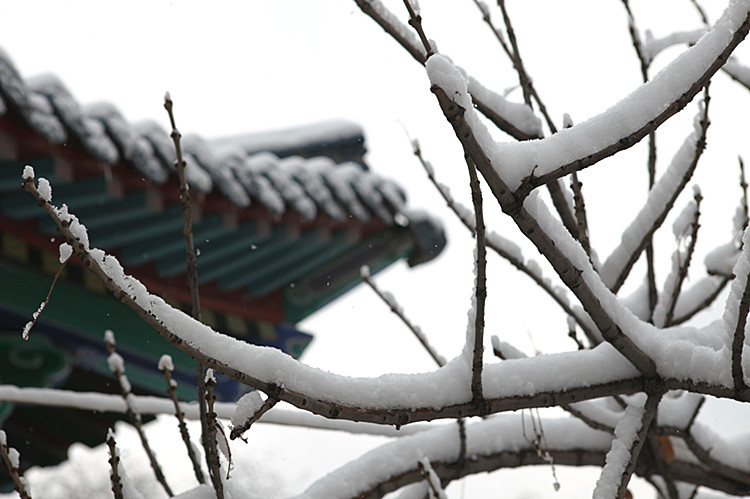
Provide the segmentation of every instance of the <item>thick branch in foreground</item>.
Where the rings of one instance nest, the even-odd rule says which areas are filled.
[[[641,390],[643,382],[631,368],[607,350],[572,352],[568,355],[587,357],[590,361],[571,361],[575,363],[590,362],[604,355],[610,367],[610,374],[619,373],[620,378],[612,377],[598,385],[582,380],[566,382],[564,376],[554,375],[551,390],[517,396],[512,393],[497,397],[485,394],[486,407],[480,412],[467,396],[459,395],[437,407],[431,395],[418,405],[411,395],[400,402],[396,401],[407,384],[413,388],[416,383],[428,392],[441,384],[432,376],[429,381],[420,375],[396,375],[402,382],[395,385],[396,378],[389,379],[387,386],[378,385],[381,392],[385,387],[394,399],[382,405],[367,397],[357,402],[351,401],[351,394],[338,401],[330,398],[332,394],[314,394],[309,387],[296,390],[294,379],[315,376],[330,389],[341,381],[341,377],[322,373],[301,364],[280,352],[253,346],[236,339],[220,334],[168,305],[160,298],[149,293],[141,283],[126,275],[116,259],[100,250],[89,248],[85,227],[80,224],[75,216],[42,201],[41,206],[51,217],[83,263],[101,279],[106,288],[175,346],[207,365],[241,382],[267,393],[278,394],[278,399],[325,417],[366,421],[400,426],[415,421],[462,417],[484,413],[532,407],[555,405],[619,393],[630,393]],[[24,177],[24,189],[41,199],[32,177]],[[433,374],[453,378],[449,365]],[[494,377],[502,378],[503,365],[493,365]],[[712,392],[724,393],[719,385]],[[247,369],[246,365],[252,365],[254,370]],[[269,362],[274,369],[268,369]]]
[[[412,422],[446,418],[455,418],[535,407],[546,407],[620,394],[629,394],[644,390],[645,379],[608,344],[592,349],[561,354],[569,364],[577,367],[574,377],[565,372],[547,372],[544,368],[546,356],[486,365],[484,378],[485,411],[478,411],[468,392],[445,390],[445,384],[457,374],[452,368],[460,364],[449,363],[438,371],[416,375],[392,374],[387,377],[352,379],[311,368],[276,350],[253,346],[215,331],[170,306],[159,297],[151,294],[140,282],[126,275],[116,259],[100,250],[89,248],[85,229],[67,209],[59,209],[46,202],[40,202],[83,263],[102,280],[105,287],[176,347],[230,377],[307,411],[330,418],[401,426]],[[719,378],[694,381],[687,372],[680,378],[663,378],[666,389],[681,389],[744,401],[750,394],[736,392],[722,383]],[[24,176],[24,189],[41,199],[31,176]],[[524,383],[520,385],[506,383],[523,372]],[[534,393],[524,389],[529,384],[540,384]]]

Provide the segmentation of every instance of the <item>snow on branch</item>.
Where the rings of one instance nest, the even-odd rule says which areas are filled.
[[[228,376],[305,410],[331,418],[399,425],[432,419],[463,417],[480,414],[472,401],[465,361],[459,357],[434,372],[415,374],[390,374],[372,378],[355,378],[338,375],[305,365],[276,349],[252,345],[215,331],[169,305],[161,298],[148,292],[143,284],[127,275],[114,257],[77,240],[87,239],[85,227],[65,208],[59,209],[47,204],[43,206],[83,263],[98,276],[109,290],[175,346]],[[529,200],[515,217],[523,232],[542,249],[558,272],[584,303],[605,337],[615,348],[604,344],[590,350],[561,353],[486,365],[483,372],[484,409],[490,413],[532,407],[556,405],[615,394],[626,394],[643,390],[644,379],[639,372],[654,372],[652,361],[623,334],[609,313],[616,313],[619,321],[634,333],[650,333],[646,325],[640,323],[603,287],[580,247],[543,206]],[[720,371],[702,369],[693,373],[695,366],[674,364],[669,372],[677,376],[663,379],[670,388],[683,388],[719,396],[741,396],[727,389]],[[23,187],[35,196],[39,195],[33,181],[27,181]],[[567,367],[559,369],[550,368],[558,362]],[[549,230],[554,234],[554,240],[547,234]]]
[[[486,246],[517,269],[529,277],[557,303],[568,316],[574,317],[576,322],[592,344],[598,344],[601,340],[600,334],[592,328],[590,318],[586,317],[584,312],[571,306],[568,297],[563,288],[554,286],[549,278],[544,277],[538,264],[533,260],[525,260],[521,248],[514,242],[495,231],[489,231],[486,236]],[[414,153],[427,174],[428,178],[443,198],[450,209],[467,229],[474,235],[476,223],[474,213],[453,198],[448,187],[438,181],[431,163],[424,158],[418,140],[413,140],[413,147]]]
[[[603,264],[600,273],[605,284],[614,292],[618,291],[654,233],[661,225],[667,216],[677,198],[689,181],[705,148],[707,129],[709,125],[708,114],[709,97],[706,89],[699,114],[694,118],[694,129],[679,148],[666,171],[649,192],[648,198],[634,219],[623,232],[621,242]]]
[[[21,475],[19,471],[20,463],[20,453],[14,448],[8,446],[6,432],[0,429],[0,456],[13,482],[15,489],[18,493],[21,499],[31,499],[31,496],[27,490],[27,486],[25,480]]]
[[[621,101],[595,117],[543,139],[521,142],[495,143],[482,123],[477,120],[472,109],[465,101],[454,103],[463,108],[470,126],[479,140],[484,154],[490,158],[492,166],[510,189],[522,199],[533,189],[577,170],[583,169],[635,144],[687,105],[713,75],[726,61],[734,49],[744,38],[750,28],[750,2],[744,0],[731,2],[721,17],[706,35],[648,82],[642,85]],[[453,92],[434,79],[433,86],[442,87],[446,94],[453,96]]]
[[[653,314],[653,322],[658,327],[664,327],[671,324],[673,319],[677,298],[681,294],[683,282],[687,277],[688,270],[695,248],[699,226],[699,206],[702,198],[700,192],[696,189],[694,198],[683,210],[676,220],[673,228],[677,244],[672,256],[672,268],[664,283],[664,288]],[[687,247],[683,247],[683,241],[687,241]]]
[[[466,455],[473,457],[461,466],[457,465],[460,453],[460,439],[455,425],[438,428],[389,442],[371,451],[333,471],[313,484],[298,497],[309,499],[326,498],[377,497],[423,479],[418,462],[426,458],[443,483],[449,482],[470,474],[510,467],[533,464],[548,464],[538,456],[536,450],[523,434],[520,414],[505,414],[491,417],[466,425]],[[601,465],[611,439],[610,434],[590,429],[582,423],[573,419],[552,419],[543,421],[549,452],[557,463],[564,465],[578,460],[579,464]]]
[[[483,86],[474,78],[467,76],[473,101],[478,111],[484,115],[500,129],[518,140],[526,140],[541,137],[541,123],[530,108],[524,104],[512,102]],[[403,23],[388,9],[384,6],[380,0],[355,0],[360,9],[377,23],[420,63],[425,65],[427,54],[419,39],[410,28]]]
[[[646,435],[656,412],[662,393],[650,394],[644,406],[629,404],[623,416],[618,422],[614,430],[615,436],[610,449],[606,456],[606,463],[597,482],[593,495],[593,499],[621,499],[625,497],[627,486],[636,466],[639,453],[646,439]]]
[[[60,389],[21,387],[10,385],[0,385],[0,400],[9,402],[54,407],[62,407],[88,411],[109,412],[125,414],[127,407],[120,395],[72,391]],[[261,416],[259,423],[301,427],[358,434],[398,437],[426,430],[430,425],[426,423],[415,423],[397,430],[391,427],[367,423],[359,423],[343,420],[333,420],[295,409],[286,409],[277,407]],[[173,404],[169,399],[161,397],[131,395],[142,415],[173,414]],[[185,418],[191,420],[199,420],[199,410],[196,402],[179,402],[179,407]],[[218,417],[225,419],[231,419],[236,411],[236,404],[217,402],[214,407]]]
[[[743,249],[733,271],[735,278],[731,285],[730,294],[727,300],[723,317],[727,334],[731,337],[732,366],[731,370],[734,387],[737,392],[746,391],[747,385],[745,372],[748,367],[748,356],[745,352],[748,348],[746,330],[748,313],[750,309],[750,230],[746,230],[742,240]]]
[[[489,139],[487,129],[477,122],[477,117],[470,107],[465,81],[450,60],[440,55],[435,55],[428,60],[427,71],[432,83],[432,89],[448,122],[452,125],[456,136],[463,146],[465,154],[472,158],[504,212],[512,218],[522,232],[547,259],[569,289],[573,291],[598,328],[605,340],[609,342],[644,374],[652,376],[655,372],[655,366],[652,360],[621,331],[613,319],[612,312],[604,307],[600,296],[595,295],[594,287],[599,287],[601,280],[595,276],[587,255],[561,224],[546,211],[546,207],[534,195],[525,201],[512,191],[494,167],[485,147]],[[591,275],[591,283],[581,277],[585,275]]]

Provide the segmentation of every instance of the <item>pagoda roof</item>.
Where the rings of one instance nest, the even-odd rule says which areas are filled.
[[[366,264],[376,271],[403,257],[411,266],[433,259],[446,243],[441,225],[422,211],[408,208],[405,191],[395,182],[371,170],[364,161],[365,147],[362,127],[345,121],[328,121],[288,129],[214,139],[188,133],[181,139],[193,201],[195,245],[197,249],[202,302],[207,309],[275,323],[294,324],[356,284],[360,266]],[[173,143],[165,128],[153,121],[131,123],[110,103],[81,104],[55,74],[23,78],[7,55],[0,50],[0,231],[52,252],[56,246],[48,241],[55,229],[18,185],[22,166],[28,163],[53,184],[55,204],[66,203],[88,228],[91,243],[116,255],[127,270],[152,289],[178,302],[188,303]]]

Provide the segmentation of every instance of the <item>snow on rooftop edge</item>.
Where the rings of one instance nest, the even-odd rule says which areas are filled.
[[[364,136],[364,131],[360,125],[346,120],[329,120],[290,128],[242,134],[212,139],[209,141],[220,148],[227,146],[239,146],[247,152],[264,151],[294,148],[310,144],[322,142],[333,142],[344,139]]]

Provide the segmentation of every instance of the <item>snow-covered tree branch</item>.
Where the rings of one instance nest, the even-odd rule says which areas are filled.
[[[746,439],[726,438],[697,418],[708,400],[725,399],[739,405],[750,403],[750,340],[747,333],[750,304],[750,244],[744,171],[740,191],[727,197],[741,202],[725,240],[708,240],[701,228],[709,224],[703,189],[685,189],[705,162],[712,135],[715,103],[724,97],[716,79],[733,79],[748,87],[748,71],[733,54],[750,30],[750,0],[731,0],[720,18],[710,26],[657,39],[639,32],[636,12],[626,0],[623,16],[641,71],[636,89],[605,110],[575,125],[567,114],[559,131],[534,80],[531,61],[521,58],[524,34],[504,0],[492,9],[479,0],[474,2],[513,67],[507,85],[519,83],[522,103],[487,88],[451,59],[430,36],[430,11],[409,0],[392,12],[381,0],[355,0],[357,6],[424,68],[428,82],[424,89],[461,153],[455,157],[439,157],[440,168],[468,169],[468,182],[447,189],[415,140],[414,152],[441,199],[474,240],[474,252],[465,256],[475,269],[470,308],[450,311],[467,318],[466,330],[430,332],[461,339],[463,347],[446,362],[390,294],[379,287],[365,265],[359,274],[414,334],[438,366],[434,370],[413,374],[384,372],[372,377],[351,377],[313,367],[274,348],[250,344],[202,323],[197,294],[199,260],[190,235],[187,242],[193,303],[192,315],[179,310],[148,286],[128,274],[116,256],[90,243],[85,218],[52,198],[53,186],[30,165],[20,172],[22,185],[61,234],[60,262],[75,258],[98,278],[109,293],[131,309],[157,333],[209,371],[208,386],[214,386],[214,371],[254,389],[235,403],[188,404],[177,401],[168,355],[158,364],[169,385],[170,400],[132,394],[122,361],[109,340],[110,366],[121,387],[122,396],[0,385],[0,401],[128,414],[140,429],[140,414],[176,414],[198,481],[204,477],[182,417],[195,420],[200,413],[231,420],[231,438],[251,439],[257,424],[276,424],[383,436],[390,440],[313,482],[299,498],[379,497],[404,488],[404,497],[423,496],[448,497],[447,484],[476,473],[528,466],[586,466],[602,468],[593,498],[626,498],[632,475],[648,479],[658,496],[673,499],[693,497],[705,488],[736,495],[750,495],[750,465]],[[615,248],[601,248],[590,214],[613,209],[593,202],[579,178],[593,170],[608,171],[613,155],[637,145],[649,136],[647,167],[627,174],[648,176],[648,191],[634,196]],[[570,335],[569,350],[527,355],[515,346],[519,331],[500,331],[486,349],[490,312],[547,314],[546,305],[563,317],[559,330]],[[494,253],[527,276],[549,303],[516,292],[512,304],[494,298],[506,283],[494,273]],[[213,468],[214,487],[203,483],[184,497],[255,497],[243,485],[240,465],[227,480],[217,453]],[[666,164],[657,162],[655,131],[682,114],[694,120]],[[126,496],[130,485],[112,435],[108,435],[113,492]],[[652,75],[654,58],[673,45],[688,46],[665,67]],[[172,120],[182,179],[180,195],[186,207],[189,177]],[[673,230],[665,259],[656,242],[669,219]],[[699,321],[692,320],[715,304],[723,309],[723,316]],[[697,271],[699,243],[708,245],[704,270]],[[155,472],[168,494],[167,477],[153,462]],[[492,228],[500,217],[509,223],[507,233]],[[427,282],[433,292],[441,292],[449,283]],[[545,269],[525,255],[536,249]],[[212,442],[221,426],[209,426]],[[469,209],[457,199],[471,200]],[[534,336],[558,333],[533,331]]]

